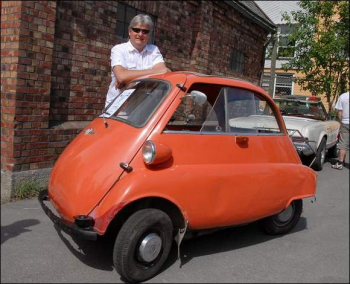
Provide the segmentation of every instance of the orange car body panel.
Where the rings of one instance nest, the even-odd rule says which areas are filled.
[[[108,127],[103,123],[103,118],[97,118],[80,133],[61,155],[54,167],[49,186],[49,194],[53,204],[64,219],[73,221],[73,215],[88,214],[94,218],[95,224],[94,230],[100,234],[104,234],[109,224],[124,206],[140,199],[148,197],[158,197],[168,200],[177,206],[192,229],[202,229],[246,223],[281,212],[292,200],[314,196],[316,191],[316,175],[313,170],[301,164],[299,157],[287,133],[282,118],[272,100],[261,88],[244,81],[211,77],[203,77],[190,73],[175,72],[167,74],[148,76],[152,78],[165,80],[171,83],[172,89],[162,104],[143,128],[136,128],[119,121],[107,119]],[[201,82],[231,86],[250,90],[258,93],[265,97],[275,109],[277,118],[283,133],[281,135],[267,136],[242,135],[238,140],[236,135],[204,135],[200,133],[167,133],[163,131],[167,123],[180,103],[185,92],[175,85],[181,83],[188,89],[194,82]],[[147,139],[160,143],[171,150],[172,156],[165,162],[155,165],[145,166],[142,155],[142,146]],[[134,169],[130,172],[126,172],[118,165],[122,162],[127,163]],[[170,153],[166,149],[165,156]]]

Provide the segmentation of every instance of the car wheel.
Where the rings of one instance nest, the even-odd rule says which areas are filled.
[[[155,209],[144,209],[135,213],[129,217],[120,230],[115,242],[113,254],[113,259],[114,267],[121,276],[131,282],[139,282],[144,281],[154,276],[161,268],[168,257],[172,242],[173,230],[172,222],[168,215],[162,211]]]
[[[280,234],[284,234],[288,232],[293,229],[299,220],[302,212],[303,205],[302,200],[293,200],[287,208],[280,213],[263,219],[259,222],[262,228],[266,233],[273,235]]]
[[[328,155],[328,157],[333,158],[338,158],[339,154],[339,148],[338,150],[337,145],[332,146],[334,147],[329,148],[327,153]]]
[[[324,161],[325,163],[326,153],[326,140],[327,139],[323,138],[317,150],[316,157],[316,158],[312,166],[312,168],[316,171],[321,171],[323,167]]]

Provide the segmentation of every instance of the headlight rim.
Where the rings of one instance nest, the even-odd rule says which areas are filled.
[[[149,140],[147,140],[144,145],[142,153],[145,164],[150,165],[155,161],[156,153],[156,147],[153,141]],[[150,151],[152,152],[148,153],[151,155],[151,159],[149,159],[145,158],[147,147],[150,147]]]

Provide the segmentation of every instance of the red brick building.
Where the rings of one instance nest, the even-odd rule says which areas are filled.
[[[173,70],[188,70],[202,73],[240,77],[258,84],[262,73],[267,35],[276,28],[253,1],[1,1],[1,197],[2,203],[8,201],[18,180],[30,176],[40,177],[45,183],[55,161],[63,150],[85,125],[102,111],[110,81],[110,50],[116,44],[126,41],[127,25],[131,18],[138,13],[146,13],[151,15],[155,22],[155,32],[154,43],[159,47],[169,68]]]

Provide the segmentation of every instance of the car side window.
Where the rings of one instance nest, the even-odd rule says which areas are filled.
[[[178,131],[224,134],[244,134],[259,135],[265,133],[282,133],[276,118],[269,104],[263,97],[248,90],[218,85],[199,84],[195,84],[189,89],[188,94],[193,90],[201,91],[207,95],[207,101],[201,105],[196,105],[190,96],[184,96],[180,104],[167,124],[165,131]]]
[[[209,120],[213,128],[213,131],[216,131],[216,127],[224,123],[224,121],[220,122],[215,112],[212,111],[213,106],[223,86],[218,85],[206,84],[193,84],[188,91],[188,93],[194,90],[202,92],[208,97],[205,103],[200,105],[199,104],[195,104],[192,98],[188,96],[184,96],[181,100],[181,102],[169,121],[166,126],[165,131],[192,131],[197,132],[201,131],[203,125],[206,121],[209,125]]]
[[[223,94],[227,103],[228,131],[232,133],[243,134],[241,133],[254,134],[259,134],[263,133],[272,134],[281,133],[281,129],[278,123],[278,121],[269,104],[262,96],[251,91],[242,89],[229,87],[224,89],[224,93]]]

